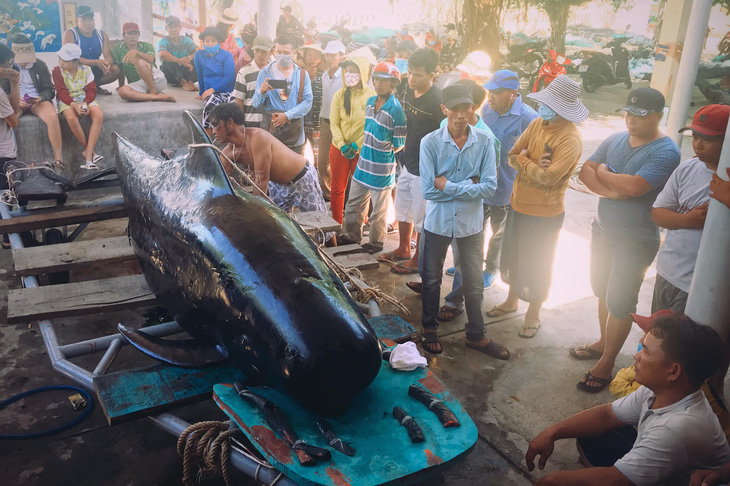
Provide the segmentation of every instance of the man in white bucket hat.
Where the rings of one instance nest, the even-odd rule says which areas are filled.
[[[509,164],[517,171],[505,228],[500,265],[501,278],[510,285],[508,298],[486,314],[490,317],[497,317],[517,310],[519,299],[530,303],[519,337],[533,338],[540,328],[540,310],[549,293],[554,259],[559,234],[564,218],[564,197],[571,177],[582,153],[582,137],[575,124],[584,121],[588,116],[588,110],[579,99],[581,92],[580,85],[565,75],[560,75],[542,92],[527,95],[541,104],[538,111],[541,117],[534,120],[515,143],[509,154]]]

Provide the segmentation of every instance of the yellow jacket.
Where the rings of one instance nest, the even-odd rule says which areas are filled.
[[[345,110],[344,101],[345,88],[344,83],[345,76],[344,69],[342,75],[343,88],[335,93],[332,101],[330,113],[330,126],[332,134],[332,145],[339,149],[344,145],[348,145],[355,141],[360,149],[363,143],[365,120],[365,111],[367,100],[376,94],[368,85],[370,70],[370,63],[365,57],[356,57],[349,60],[357,64],[361,74],[361,82],[365,89],[351,89],[351,110],[348,116]]]

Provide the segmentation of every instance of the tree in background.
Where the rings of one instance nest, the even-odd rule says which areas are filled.
[[[464,53],[478,50],[482,50],[487,52],[493,60],[498,59],[500,44],[500,27],[503,11],[507,2],[503,0],[464,0],[461,18],[461,26],[463,30],[462,48]]]

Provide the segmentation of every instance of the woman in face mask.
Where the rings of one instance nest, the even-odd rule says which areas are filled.
[[[203,126],[208,134],[212,135],[212,127],[208,122],[208,117],[212,108],[222,103],[232,101],[232,93],[235,82],[235,62],[232,54],[225,50],[221,49],[221,43],[224,39],[219,29],[209,26],[200,34],[200,38],[203,43],[203,49],[195,53],[194,62],[199,81],[199,95],[195,98],[205,100],[205,104],[203,112]]]
[[[519,337],[532,338],[540,328],[540,310],[549,293],[552,277],[552,271],[558,238],[564,219],[564,199],[568,184],[582,153],[582,137],[575,124],[584,121],[588,116],[588,111],[579,99],[581,92],[580,85],[565,75],[560,75],[543,91],[527,95],[539,103],[540,118],[534,120],[515,143],[509,154],[509,164],[517,171],[503,238],[500,270],[503,280],[511,286],[507,300],[487,313],[490,318],[516,311],[520,300],[528,302],[529,306]]]
[[[370,69],[370,63],[366,58],[356,57],[342,63],[343,73],[343,88],[336,92],[332,101],[330,115],[330,126],[332,134],[332,144],[329,149],[329,155],[331,175],[331,192],[330,196],[332,215],[337,222],[342,223],[345,200],[345,191],[349,181],[357,165],[359,152],[363,144],[365,120],[365,111],[367,100],[376,94],[368,85]]]

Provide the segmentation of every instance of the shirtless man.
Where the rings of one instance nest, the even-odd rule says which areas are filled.
[[[209,120],[213,128],[213,136],[219,141],[227,144],[222,152],[237,165],[241,165],[254,172],[254,181],[258,188],[269,196],[276,205],[286,212],[290,212],[293,207],[298,207],[301,212],[327,212],[315,167],[302,156],[295,153],[267,131],[256,128],[245,128],[244,123],[244,113],[236,103],[224,103],[215,107],[211,112]],[[227,160],[221,160],[226,171],[230,175],[233,169]],[[327,233],[324,240],[328,242],[335,233]]]

